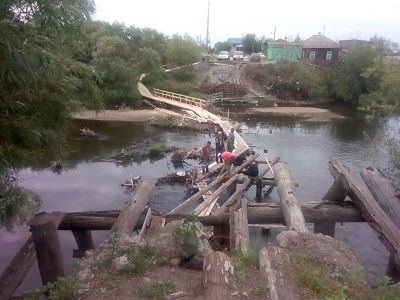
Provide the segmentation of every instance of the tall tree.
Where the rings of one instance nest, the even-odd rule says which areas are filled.
[[[257,38],[255,34],[248,34],[243,38],[242,42],[243,50],[244,52],[249,54],[253,53],[257,53],[261,51],[261,43]]]

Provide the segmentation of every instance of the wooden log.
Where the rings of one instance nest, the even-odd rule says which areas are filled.
[[[73,235],[77,243],[78,249],[74,249],[73,252],[73,257],[76,258],[81,258],[85,256],[85,252],[87,251],[95,248],[94,242],[90,230],[72,230]]]
[[[194,204],[205,194],[209,191],[223,182],[227,174],[225,173],[218,177],[204,188],[204,189],[200,190],[182,203],[169,212],[167,215],[176,214],[184,211]]]
[[[56,281],[59,276],[65,276],[64,268],[58,235],[57,228],[63,216],[54,214],[42,213],[41,214],[35,215],[29,223],[36,251],[39,269],[41,276],[43,285],[47,284],[47,283]]]
[[[266,179],[264,178],[261,182],[264,187],[265,185],[272,186],[276,186],[277,184],[276,180],[274,179]],[[248,178],[240,178],[242,179],[238,179],[237,183],[239,184],[243,184],[246,180]],[[255,181],[250,184],[255,185],[258,183]]]
[[[124,209],[119,215],[111,230],[115,234],[120,235],[124,234],[131,235],[139,220],[140,215],[142,214],[144,209],[150,201],[150,198],[155,188],[155,184],[148,180],[144,180],[136,189],[132,194],[127,205],[126,205]]]
[[[267,165],[266,169],[265,169],[259,173],[258,178],[262,180],[265,175],[270,171],[270,167],[268,166]],[[276,159],[275,157],[272,161],[271,160],[269,165],[272,167],[277,163],[279,162],[280,158],[281,157],[276,157]]]
[[[262,191],[263,187],[262,180],[263,179],[257,178],[256,183],[256,200],[259,201],[262,199]]]
[[[139,239],[142,239],[143,235],[145,234],[146,230],[150,223],[152,216],[152,211],[150,207],[147,208],[146,216],[143,223],[141,230],[138,236],[139,236]]]
[[[238,201],[242,198],[244,190],[250,182],[251,180],[250,178],[246,178],[246,179],[243,184],[239,185],[236,190],[221,206],[215,213],[215,215],[219,215],[226,211],[227,207]]]
[[[249,234],[248,222],[247,213],[247,199],[242,199],[240,208],[230,213],[230,229],[231,235],[230,233],[231,239],[231,251],[239,252],[245,255],[248,251],[250,243]]]
[[[344,201],[348,193],[341,182],[342,181],[338,178],[339,179],[335,179],[333,184],[330,187],[328,191],[324,197],[321,199],[324,200],[331,201],[340,202]]]
[[[239,176],[240,175],[236,174],[227,181],[224,183],[214,192],[207,198],[207,200],[202,203],[197,207],[196,207],[194,211],[196,215],[197,215],[203,211],[208,208],[209,205],[223,192],[231,185],[235,183]]]
[[[35,253],[36,255],[33,239],[31,235],[17,253],[12,260],[3,271],[0,277],[0,300],[6,300],[10,299],[12,295],[17,288],[23,280],[27,272],[28,272],[35,261]]]
[[[286,251],[282,248],[273,246],[268,246],[261,249],[259,255],[259,268],[263,278],[267,279],[266,287],[268,285],[268,299],[275,300],[285,300],[300,299],[299,293],[300,292],[296,290],[295,285],[287,284],[287,278],[292,277],[288,273],[290,262],[289,256]]]
[[[361,171],[361,176],[371,193],[380,206],[397,227],[400,228],[400,200],[396,196],[396,191],[394,186],[392,182],[382,174],[379,170],[369,167]],[[387,267],[385,275],[389,276],[396,282],[400,282],[400,273],[397,269],[395,265],[395,257],[391,254],[389,258]]]
[[[306,226],[304,217],[299,202],[296,197],[294,190],[294,184],[286,163],[278,162],[273,166],[273,170],[275,174],[275,178],[277,181],[277,189],[281,204],[286,223],[288,230],[292,230],[302,232],[307,232],[308,230]]]
[[[359,208],[363,216],[374,230],[376,231],[379,237],[387,249],[393,256],[398,270],[400,269],[400,259],[399,255],[400,247],[400,230],[379,205],[375,199],[371,195],[364,185],[360,184],[347,166],[342,165],[338,160],[332,159],[329,164],[330,164],[329,168],[335,179],[339,178],[347,191],[350,197],[358,208]]]
[[[396,191],[393,183],[380,172],[376,169],[370,167],[361,171],[361,176],[371,193],[380,206],[391,219],[395,224],[400,229],[400,200],[396,196]]]
[[[221,299],[226,299],[231,297],[231,292],[234,287],[234,270],[233,265],[229,257],[225,253],[217,251],[210,251],[205,257],[203,267],[203,277],[202,284],[204,288],[205,294],[205,298],[210,300]]]
[[[218,177],[203,189],[192,196],[184,202],[169,212],[168,215],[172,214],[176,214],[184,211],[190,207],[192,205],[206,193],[215,187],[222,183],[227,175],[226,172]],[[255,160],[259,155],[258,154],[256,155],[251,157],[247,160],[241,165],[237,167],[231,172],[230,176],[233,176],[237,174]]]

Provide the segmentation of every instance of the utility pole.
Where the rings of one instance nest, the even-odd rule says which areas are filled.
[[[276,25],[274,28],[274,37],[273,38],[275,42],[276,34]]]
[[[209,12],[210,4],[210,0],[208,0],[207,17],[207,26],[206,39],[206,43],[207,55],[208,53],[210,41],[209,36]]]

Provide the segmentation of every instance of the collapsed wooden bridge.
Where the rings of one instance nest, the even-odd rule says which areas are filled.
[[[213,233],[220,245],[231,251],[247,253],[250,243],[249,226],[269,226],[273,224],[282,224],[288,231],[301,232],[309,232],[309,224],[313,223],[314,233],[320,233],[333,237],[335,233],[335,224],[347,222],[368,222],[376,232],[390,254],[387,274],[395,278],[400,270],[400,225],[398,216],[400,212],[400,203],[393,185],[377,171],[371,168],[365,169],[360,173],[368,189],[357,179],[348,167],[333,158],[328,164],[334,180],[326,195],[319,202],[311,202],[297,199],[294,183],[287,164],[278,157],[269,162],[258,160],[259,154],[250,156],[230,173],[226,172],[212,178],[202,177],[197,183],[199,191],[165,215],[155,212],[148,206],[155,184],[146,179],[135,189],[123,211],[108,211],[65,213],[56,212],[38,214],[29,222],[32,234],[0,277],[0,299],[8,299],[20,283],[33,263],[37,259],[43,284],[55,281],[57,277],[65,275],[58,237],[58,230],[71,230],[76,240],[78,249],[74,250],[73,257],[83,257],[87,251],[95,248],[91,235],[91,230],[110,230],[114,233],[131,236],[136,229],[140,231],[136,236],[140,239],[146,231],[152,228],[160,228],[171,221],[182,219],[190,212],[194,212],[199,222],[206,226],[212,227]],[[217,124],[227,135],[232,127],[228,122],[206,110],[207,103],[203,100],[158,90],[152,94],[140,81],[138,87],[142,95],[149,99],[192,111],[201,120]],[[224,264],[214,263],[220,261],[229,262],[229,257],[218,251],[212,251],[204,257],[205,288],[208,299],[222,299],[228,295],[230,281]],[[280,277],[278,264],[272,263],[279,254],[279,247],[266,246],[260,251],[259,258],[260,271],[269,287],[269,298],[274,299],[297,299]],[[281,203],[249,203],[245,197],[245,188],[250,184],[256,184],[259,196],[264,187],[276,187]],[[255,180],[249,178],[241,179],[239,174],[254,161],[265,166]],[[235,131],[236,154],[241,155],[250,148]],[[220,195],[228,191],[229,198],[223,203],[217,204]],[[214,163],[210,171],[217,171],[222,165]],[[273,174],[272,178],[264,177],[269,173]],[[204,200],[198,205],[200,199]]]

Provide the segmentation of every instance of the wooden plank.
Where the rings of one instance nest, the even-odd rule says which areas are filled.
[[[251,180],[250,178],[246,178],[245,182],[237,187],[236,191],[226,200],[216,212],[215,215],[219,215],[225,212],[226,212],[228,206],[232,205],[233,204],[241,199],[243,195],[243,193],[245,189],[250,182]]]
[[[124,209],[119,215],[111,230],[115,234],[120,235],[124,234],[131,235],[133,231],[136,226],[143,211],[149,202],[152,194],[155,188],[155,184],[149,180],[145,180],[139,184],[132,194],[127,204]]]
[[[293,180],[290,174],[286,163],[278,162],[273,166],[273,170],[275,174],[275,178],[277,182],[277,189],[285,219],[288,230],[292,230],[302,232],[308,232],[305,221],[299,202],[296,197],[294,190],[294,185]]]
[[[374,230],[376,231],[379,237],[387,249],[394,257],[398,270],[400,266],[399,252],[400,248],[400,230],[383,210],[365,187],[353,175],[348,167],[342,164],[337,159],[332,159],[329,163],[329,168],[332,174],[335,179],[339,178],[355,204],[360,210],[363,216]]]

